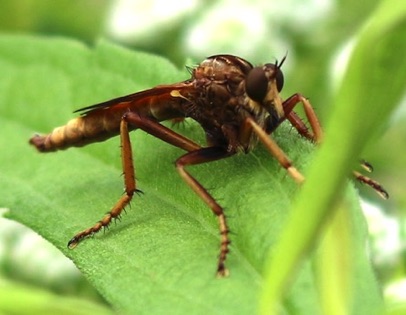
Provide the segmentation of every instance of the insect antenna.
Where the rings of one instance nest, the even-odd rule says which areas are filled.
[[[283,58],[282,58],[280,62],[278,62],[277,58],[275,62],[275,66],[277,69],[281,69],[281,68],[287,57],[288,52],[286,52],[286,53]]]

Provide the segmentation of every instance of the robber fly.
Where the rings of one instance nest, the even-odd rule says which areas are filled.
[[[68,247],[73,248],[86,237],[96,233],[110,224],[112,220],[118,218],[138,190],[136,184],[129,131],[140,129],[170,144],[188,151],[176,160],[176,168],[182,178],[210,208],[217,218],[221,237],[217,269],[217,275],[222,276],[229,274],[225,265],[230,242],[228,235],[229,230],[223,208],[199,182],[184,167],[204,163],[226,158],[238,153],[248,153],[258,142],[262,143],[296,182],[303,182],[304,178],[270,135],[286,118],[302,136],[315,143],[321,142],[323,134],[317,117],[309,101],[299,93],[295,94],[284,101],[280,95],[285,80],[281,68],[285,59],[255,67],[244,59],[230,55],[215,55],[208,58],[191,70],[191,78],[183,82],[167,85],[161,85],[154,88],[114,99],[77,110],[82,115],[69,121],[66,125],[54,129],[49,135],[34,135],[29,142],[41,152],[48,152],[86,145],[95,142],[102,141],[120,134],[122,163],[124,177],[125,193],[105,216],[93,226],[78,233],[68,243]],[[190,117],[199,123],[205,132],[207,142],[207,146],[203,147],[160,123],[160,121],[182,119]],[[389,195],[380,184],[354,171],[355,178],[376,190],[384,199]],[[293,110],[300,102],[303,107],[310,129]],[[370,165],[366,162],[361,164],[369,171]]]

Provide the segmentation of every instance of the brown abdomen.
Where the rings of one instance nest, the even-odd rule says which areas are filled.
[[[116,117],[112,117],[110,116],[108,121],[98,115],[91,115],[75,118],[69,121],[66,125],[55,128],[52,132],[46,135],[34,135],[28,142],[33,145],[41,152],[49,152],[66,149],[73,146],[76,147],[80,147],[89,143],[103,141],[115,135],[119,134],[119,130],[120,120],[122,115],[121,114]]]

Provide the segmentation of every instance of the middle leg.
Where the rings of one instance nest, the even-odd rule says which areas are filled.
[[[207,147],[184,154],[176,162],[176,167],[182,178],[205,203],[209,206],[212,211],[218,218],[220,234],[221,236],[220,251],[217,268],[217,276],[223,277],[228,275],[228,271],[225,266],[225,262],[229,248],[230,241],[228,235],[229,230],[227,224],[226,218],[222,206],[217,203],[217,202],[208,192],[185,168],[185,166],[199,164],[213,161],[228,157],[235,153],[228,152],[226,148],[220,147]]]

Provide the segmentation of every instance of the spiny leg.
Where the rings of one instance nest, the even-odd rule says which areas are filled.
[[[322,129],[316,114],[312,106],[309,101],[305,97],[300,94],[296,93],[287,99],[283,103],[283,107],[286,117],[300,134],[308,139],[317,143],[321,143],[323,134]],[[310,124],[311,132],[297,114],[292,110],[298,103],[302,103],[306,116]]]
[[[184,167],[188,165],[194,165],[213,161],[231,156],[235,152],[228,152],[226,148],[220,147],[214,147],[202,148],[191,140],[178,134],[172,130],[148,118],[139,115],[131,112],[125,116],[128,122],[164,141],[185,150],[190,152],[177,159],[176,164],[177,169],[182,178],[195,192],[212,210],[219,220],[219,227],[221,238],[220,252],[218,260],[217,274],[220,278],[228,275],[228,271],[225,266],[225,261],[229,250],[227,246],[231,243],[228,238],[228,229],[225,215],[223,209],[199,182],[186,171]]]
[[[268,135],[266,131],[261,128],[251,117],[247,117],[245,122],[249,125],[252,131],[256,133],[259,139],[273,156],[277,159],[281,166],[285,168],[290,176],[298,183],[302,183],[304,181],[304,177],[292,164],[288,157],[272,138]],[[244,128],[244,132],[250,132],[249,128]],[[240,135],[244,138],[245,138],[245,135]]]
[[[149,118],[144,117],[134,112],[128,112],[122,118],[120,126],[121,154],[125,188],[125,193],[108,213],[98,222],[93,226],[76,234],[68,243],[68,248],[74,248],[84,238],[100,231],[103,227],[107,227],[111,223],[113,219],[118,218],[125,207],[129,204],[132,199],[134,192],[141,192],[136,189],[135,172],[132,155],[132,151],[128,128],[128,124],[132,125],[147,132],[152,135],[168,143],[181,148],[187,151],[192,151],[200,148],[200,146],[189,139],[179,134]]]
[[[390,197],[389,196],[388,192],[384,189],[380,183],[356,171],[353,171],[353,174],[356,179],[360,182],[367,185],[373,189],[374,189],[376,193],[382,197],[383,199],[387,199]]]
[[[309,101],[299,93],[293,95],[289,98],[283,102],[283,106],[286,117],[300,134],[309,140],[314,141],[318,144],[322,141],[323,132],[317,117]],[[360,182],[369,186],[373,189],[384,199],[388,199],[389,195],[386,191],[382,186],[382,185],[367,176],[360,174],[359,172],[353,171],[354,177]],[[307,127],[300,117],[292,110],[300,101],[303,105],[306,116],[309,122],[311,127],[311,132]],[[373,169],[372,165],[365,161],[361,161],[361,166],[370,173]]]
[[[228,157],[235,153],[227,152],[226,148],[220,147],[208,147],[187,153],[179,158],[176,162],[176,167],[182,178],[194,191],[211,209],[218,219],[221,238],[220,251],[217,268],[217,276],[222,277],[227,276],[229,273],[225,266],[225,262],[229,248],[230,241],[228,237],[228,228],[225,215],[223,209],[201,184],[191,175],[185,170],[185,166],[199,164],[209,162]]]
[[[353,171],[353,174],[356,179],[360,182],[369,186],[375,190],[383,199],[387,199],[390,197],[389,196],[388,192],[384,189],[380,183],[374,180],[367,176],[363,175],[357,171]],[[360,166],[366,171],[370,173],[374,170],[372,165],[368,162],[364,160],[360,160]]]
[[[135,175],[135,171],[133,162],[131,144],[129,136],[128,124],[124,116],[121,121],[120,128],[121,152],[124,179],[125,189],[125,193],[105,216],[93,226],[76,234],[68,243],[68,248],[75,248],[79,242],[86,237],[94,234],[100,231],[103,227],[107,227],[112,221],[113,219],[118,218],[123,210],[130,202],[133,196],[134,192],[139,192],[136,188]]]
[[[219,220],[219,227],[221,238],[220,252],[218,260],[217,274],[220,278],[228,275],[228,271],[225,266],[225,261],[229,250],[227,246],[231,243],[228,238],[228,229],[225,215],[223,209],[199,182],[186,171],[184,167],[188,165],[194,165],[213,161],[231,156],[235,152],[228,152],[226,148],[220,147],[216,147],[202,148],[191,140],[180,135],[168,128],[148,118],[139,115],[135,113],[129,112],[126,117],[129,122],[141,129],[170,144],[176,146],[189,152],[179,158],[176,162],[177,169],[182,178],[203,200],[212,210]]]

